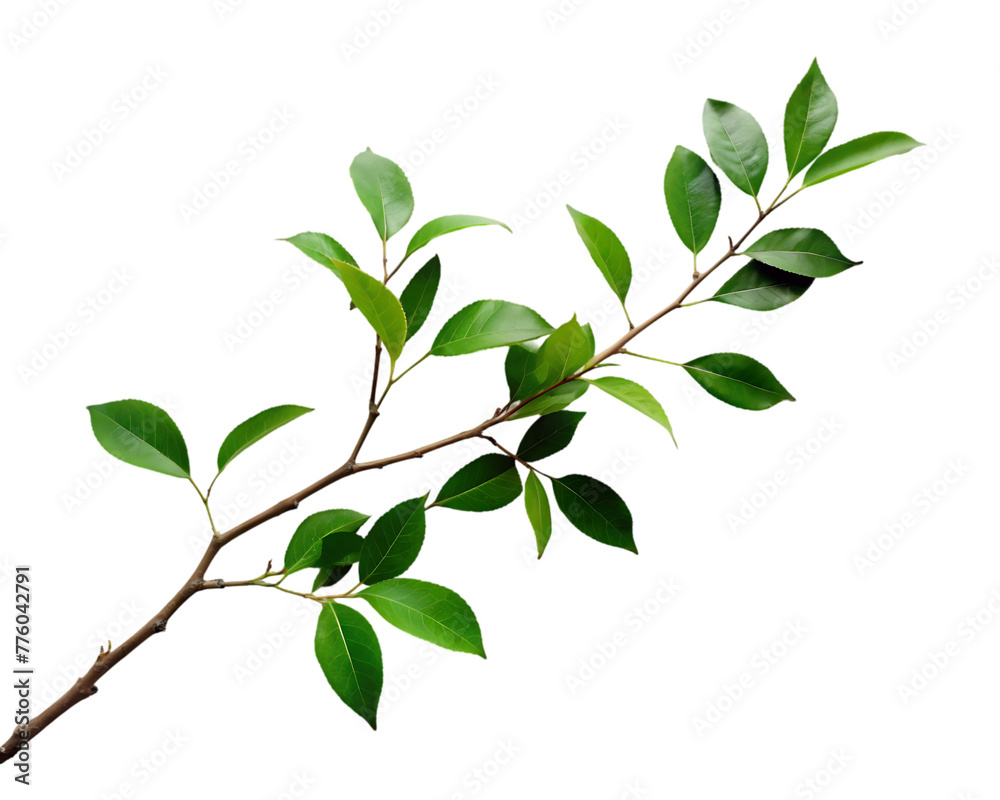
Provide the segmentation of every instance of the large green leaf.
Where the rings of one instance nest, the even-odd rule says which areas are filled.
[[[745,250],[744,254],[777,268],[803,276],[818,278],[832,276],[863,262],[853,261],[842,254],[828,235],[817,229],[805,228],[779,229],[766,234]]]
[[[413,564],[422,546],[425,532],[425,507],[426,495],[399,503],[380,517],[365,538],[359,565],[359,577],[363,583],[372,584],[400,575]]]
[[[525,482],[525,500],[526,512],[535,534],[538,558],[541,558],[551,537],[552,527],[551,510],[547,494],[543,485],[534,471],[530,471]]]
[[[681,146],[677,146],[669,162],[664,177],[664,191],[669,214],[674,227],[685,246],[695,254],[701,251],[708,242],[715,227],[721,204],[721,191],[718,179],[706,162],[699,155]]]
[[[670,423],[661,405],[649,391],[639,384],[627,379],[615,376],[609,376],[595,379],[584,379],[619,400],[637,410],[659,424],[667,430],[676,445],[676,440]]]
[[[557,412],[566,408],[584,394],[590,385],[583,380],[573,380],[558,386],[521,406],[512,415],[508,419],[520,419],[536,415],[545,415]]]
[[[530,359],[529,370],[514,396],[515,400],[523,400],[577,372],[581,368],[594,356],[594,338],[590,325],[580,326],[575,317],[549,335]]]
[[[137,400],[122,400],[88,407],[93,431],[99,443],[111,455],[131,465],[179,478],[190,478],[190,466],[188,452],[181,432],[166,411],[152,404]]]
[[[394,579],[381,582],[358,593],[378,613],[388,622],[406,633],[450,650],[474,654],[486,658],[480,628],[473,611],[463,599],[453,591],[432,583],[411,579]]]
[[[463,355],[491,348],[510,345],[538,338],[552,332],[552,328],[540,315],[525,306],[498,300],[480,300],[466,306],[449,319],[438,334],[430,351],[432,355],[447,356]]]
[[[375,154],[369,148],[354,159],[350,168],[350,174],[358,196],[367,210],[382,240],[387,241],[407,223],[413,213],[414,203],[411,188],[403,170],[391,160]]]
[[[837,102],[815,59],[806,74],[793,92],[786,106],[784,121],[784,142],[789,178],[793,177],[815,160],[826,146],[834,129],[838,115]]]
[[[315,640],[316,657],[330,685],[345,704],[365,720],[375,730],[377,710],[383,683],[383,670],[381,649],[376,635],[371,625],[358,610],[330,601],[325,603],[319,615]]]
[[[339,277],[340,273],[339,268],[335,262],[345,262],[354,266],[358,266],[357,262],[346,249],[331,237],[325,234],[313,232],[304,232],[288,238],[278,240],[289,242],[310,258],[329,269]]]
[[[703,109],[703,126],[711,157],[738,189],[754,197],[758,195],[768,167],[769,153],[766,138],[760,126],[751,114],[731,103],[708,99]]]
[[[631,513],[621,497],[605,484],[598,480],[587,476],[575,474],[553,480],[553,491],[559,508],[574,526],[588,536],[599,542],[636,553],[637,549],[633,538]]]
[[[578,425],[585,415],[585,412],[559,411],[541,417],[530,426],[522,438],[517,450],[517,457],[528,462],[540,460],[561,451],[570,443]]]
[[[406,318],[407,326],[406,339],[409,340],[423,325],[432,309],[441,274],[441,267],[439,258],[436,254],[414,275],[401,294],[399,299]]]
[[[632,269],[628,253],[615,233],[603,223],[596,219],[567,206],[569,212],[574,222],[579,235],[596,265],[620,301],[624,304],[631,283]]]
[[[801,297],[813,282],[813,278],[799,275],[776,268],[755,260],[751,260],[731,277],[718,291],[711,300],[751,310],[762,311],[770,311],[786,305]]]
[[[718,353],[697,358],[682,365],[692,378],[710,394],[720,400],[736,407],[751,410],[767,409],[784,400],[791,401],[795,399],[778,381],[769,369],[754,359],[738,353]]]
[[[434,505],[465,511],[480,512],[496,510],[512,502],[520,495],[522,487],[514,459],[500,454],[486,454],[463,466],[445,482],[440,491]]]
[[[297,418],[312,411],[313,409],[295,405],[282,405],[262,411],[237,426],[226,438],[220,448],[217,461],[220,472],[239,454],[266,436]]]
[[[405,258],[407,258],[433,240],[444,235],[471,227],[493,225],[499,226],[510,232],[510,228],[501,221],[481,216],[460,214],[439,217],[423,225],[413,236],[407,247]]]
[[[372,326],[380,338],[393,363],[397,360],[403,349],[407,336],[407,319],[399,300],[383,283],[357,268],[342,262],[336,262],[340,270],[340,276],[353,302]]]
[[[350,564],[350,554],[360,548],[362,539],[355,534],[370,517],[350,509],[333,509],[312,514],[300,523],[288,544],[284,559],[285,574],[289,575],[301,570],[320,565],[327,539],[333,537],[326,555],[329,567],[341,560]],[[335,552],[344,554],[339,558],[335,558]]]
[[[805,174],[803,180],[803,187],[814,185],[889,157],[906,153],[922,144],[909,136],[898,132],[878,132],[861,137],[832,148],[820,155]]]

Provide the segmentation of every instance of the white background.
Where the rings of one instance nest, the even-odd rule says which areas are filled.
[[[560,531],[539,563],[521,501],[491,515],[431,511],[427,544],[409,575],[452,586],[477,610],[490,659],[443,653],[376,620],[388,676],[376,734],[332,694],[311,653],[315,611],[282,594],[252,588],[203,593],[34,744],[34,791],[38,797],[392,797],[757,798],[810,797],[809,779],[825,797],[1000,798],[997,764],[1000,645],[995,504],[997,282],[976,277],[996,255],[996,6],[986,3],[791,2],[633,3],[304,2],[66,3],[14,0],[3,9],[0,252],[4,266],[3,585],[12,627],[11,565],[32,564],[37,708],[95,655],[101,638],[118,644],[172,595],[197,560],[204,527],[199,500],[185,482],[111,462],[91,435],[85,405],[134,396],[166,407],[184,432],[198,481],[211,479],[217,446],[235,424],[271,404],[298,403],[318,409],[238,459],[216,489],[220,524],[247,517],[339,465],[363,422],[370,334],[337,282],[277,239],[310,229],[330,233],[374,270],[380,245],[347,177],[350,159],[365,146],[407,165],[417,201],[412,226],[391,243],[397,256],[415,226],[442,213],[479,213],[515,222],[534,203],[548,207],[511,236],[496,228],[462,232],[439,242],[446,277],[440,304],[414,352],[463,304],[487,296],[529,303],[556,324],[578,312],[606,346],[624,325],[562,206],[567,202],[606,221],[628,246],[636,271],[630,306],[639,319],[666,305],[688,281],[689,257],[673,236],[662,198],[662,171],[676,143],[707,155],[700,124],[705,97],[730,100],[756,114],[772,142],[768,196],[782,184],[781,119],[787,97],[816,55],[841,104],[833,144],[876,130],[904,130],[929,146],[807,191],[775,215],[774,226],[821,226],[862,266],[815,285],[800,302],[768,316],[710,304],[673,315],[641,338],[634,349],[676,360],[736,349],[764,361],[799,399],[762,413],[739,411],[712,400],[676,368],[630,361],[626,373],[658,394],[676,429],[680,450],[649,420],[591,391],[574,446],[550,460],[548,470],[603,475],[632,507],[640,556],[603,547],[570,529]],[[364,453],[387,456],[479,422],[505,399],[501,351],[427,362],[393,392]],[[344,505],[374,514],[432,487],[482,449],[477,443],[340,484],[228,548],[209,574],[234,580],[259,574],[307,513]],[[751,199],[728,191],[711,254],[752,220]],[[241,170],[197,215],[182,212],[233,159]],[[951,658],[908,702],[899,692],[952,641]],[[108,117],[112,126],[88,153],[86,134]],[[422,159],[417,145],[437,127],[443,139]],[[524,422],[499,429],[501,442],[516,446]],[[752,684],[734,704],[725,695],[747,673]],[[878,538],[908,513],[912,522],[898,538]],[[707,731],[696,724],[712,707],[727,709]],[[882,557],[869,569],[857,565],[874,541]],[[807,630],[787,648],[780,643],[788,624]],[[782,654],[765,673],[761,651]],[[680,587],[665,604],[661,581]],[[28,37],[24,17],[45,23]],[[64,171],[71,149],[87,155]]]

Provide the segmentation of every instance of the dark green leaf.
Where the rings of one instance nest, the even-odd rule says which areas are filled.
[[[387,241],[405,225],[411,217],[414,205],[413,196],[408,180],[400,167],[390,160],[375,154],[369,148],[355,158],[350,167],[350,174],[358,195],[369,214],[381,239]]]
[[[689,374],[710,394],[720,400],[736,407],[751,410],[767,409],[784,400],[794,401],[794,397],[782,386],[768,368],[754,359],[738,353],[719,353],[700,357],[682,365]]]
[[[137,400],[123,400],[88,407],[93,431],[98,441],[107,452],[128,464],[175,477],[190,478],[190,464],[185,442],[176,424],[164,410],[152,404]]]
[[[808,228],[790,228],[773,231],[765,235],[745,250],[744,254],[777,268],[803,276],[817,278],[832,276],[863,262],[851,260],[842,254],[830,238],[820,230]]]
[[[632,269],[628,254],[621,242],[612,230],[598,220],[568,206],[566,206],[575,224],[577,231],[593,260],[620,301],[624,304],[631,283]]]
[[[500,454],[486,454],[474,460],[460,469],[444,483],[433,505],[464,511],[482,512],[496,510],[514,501],[521,493],[521,483],[513,458]]]
[[[525,483],[525,501],[526,511],[534,532],[539,559],[541,558],[551,537],[552,529],[551,511],[548,497],[543,485],[534,471],[530,471]]]
[[[439,356],[452,356],[468,354],[486,349],[514,344],[534,339],[552,332],[552,327],[538,314],[525,306],[498,300],[481,300],[468,305],[449,319],[437,336],[430,353]]]
[[[669,214],[674,227],[685,246],[695,254],[701,251],[708,242],[716,224],[721,204],[721,191],[718,179],[706,162],[695,153],[679,145],[675,150],[667,166],[664,182],[664,191]]]
[[[830,138],[838,118],[838,108],[836,99],[820,70],[818,62],[814,60],[805,76],[793,92],[786,107],[784,122],[784,142],[789,178],[793,177],[806,167],[820,155]]]
[[[325,234],[312,232],[305,232],[288,238],[278,240],[289,242],[310,258],[332,271],[339,277],[340,271],[335,262],[339,261],[358,266],[357,262],[346,249],[331,237]]]
[[[531,358],[530,369],[521,384],[513,399],[523,400],[575,373],[594,356],[594,338],[589,325],[581,327],[575,318],[561,326],[548,336]]]
[[[352,564],[345,564],[341,565],[334,565],[327,569],[321,569],[317,575],[312,587],[312,592],[315,593],[321,588],[328,587],[336,584],[346,576],[352,568]]]
[[[403,502],[392,508],[377,520],[366,537],[362,548],[359,569],[360,580],[368,585],[400,575],[413,564],[422,546],[425,532],[425,507],[426,495]]]
[[[458,594],[439,585],[412,579],[387,580],[359,592],[358,596],[364,599],[388,622],[406,633],[450,650],[478,655],[486,659],[480,628],[472,609]]]
[[[889,157],[906,153],[922,144],[905,134],[896,132],[880,132],[864,136],[832,148],[819,156],[806,173],[803,179],[803,187],[814,185]]]
[[[447,215],[435,219],[422,226],[413,236],[406,250],[405,258],[423,247],[436,238],[457,231],[477,226],[496,225],[505,229],[510,233],[510,228],[501,221],[481,216],[469,215]]]
[[[585,412],[559,411],[541,417],[532,424],[524,435],[517,449],[517,456],[527,462],[540,460],[561,451],[570,443],[578,425],[585,415]]]
[[[766,138],[760,126],[751,114],[730,103],[709,99],[704,106],[703,117],[703,127],[712,159],[734,184],[740,190],[755,198],[759,192],[768,167],[769,153]]]
[[[377,637],[370,623],[357,610],[332,602],[326,602],[320,612],[315,639],[316,657],[330,685],[345,704],[366,721],[372,728],[376,730],[376,716],[383,683],[383,670],[381,650]]]
[[[591,477],[574,474],[553,480],[553,491],[559,508],[574,526],[588,536],[599,542],[636,553],[637,549],[633,538],[631,513],[621,497],[605,484]]]
[[[799,275],[772,267],[759,261],[752,260],[734,274],[718,291],[710,300],[758,311],[770,311],[786,305],[801,297],[813,282],[813,278]]]
[[[530,342],[510,346],[505,362],[505,375],[510,394],[510,399],[513,400],[520,392],[534,367],[534,356],[538,349],[539,344]]]
[[[292,537],[286,550],[284,561],[285,574],[289,575],[301,570],[319,565],[325,546],[325,540],[330,537],[335,537],[330,546],[345,554],[355,551],[360,547],[361,537],[354,535],[370,517],[348,509],[333,509],[312,514],[300,523]],[[330,560],[329,564],[337,563],[336,560]],[[330,551],[328,557],[334,554]]]
[[[409,340],[422,326],[426,320],[432,308],[441,275],[440,259],[435,255],[415,274],[400,295],[400,302],[406,318],[407,326],[406,340]]]
[[[651,393],[639,384],[624,378],[613,376],[601,377],[603,378],[585,380],[652,419],[666,429],[676,445],[676,440],[670,423],[661,405]]]
[[[220,472],[238,455],[255,443],[286,424],[314,409],[293,405],[283,405],[268,409],[259,413],[240,424],[227,436],[220,448],[217,463]]]
[[[547,415],[564,409],[584,394],[589,387],[587,382],[579,380],[573,380],[555,388],[519,407],[508,419],[520,419],[536,415]]]
[[[397,360],[403,349],[407,336],[407,320],[400,301],[383,283],[357,268],[342,262],[337,262],[341,272],[341,278],[353,302],[372,326],[380,338],[393,363]]]

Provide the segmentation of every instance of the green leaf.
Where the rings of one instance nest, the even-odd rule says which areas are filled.
[[[432,583],[411,579],[392,579],[362,590],[357,595],[365,600],[388,622],[406,633],[450,650],[478,655],[486,659],[480,628],[473,611],[463,599],[453,591]]]
[[[759,192],[768,167],[769,153],[766,138],[760,126],[751,114],[731,103],[710,99],[705,102],[703,113],[703,127],[712,159],[733,183],[740,190],[756,198]]]
[[[563,410],[585,393],[589,386],[585,381],[573,380],[556,387],[542,395],[519,407],[508,419],[520,419],[536,415],[547,415]]]
[[[835,126],[838,115],[837,101],[818,66],[818,62],[814,60],[806,74],[793,92],[787,104],[784,119],[784,142],[789,179],[793,177],[818,157],[828,142]]]
[[[447,321],[437,336],[430,352],[438,356],[453,356],[467,354],[491,348],[510,345],[538,338],[552,332],[553,328],[538,314],[525,306],[498,300],[479,300],[463,308]]]
[[[564,449],[571,441],[578,425],[585,415],[586,412],[558,411],[541,417],[530,426],[522,438],[517,450],[517,456],[526,462],[536,461],[550,456]]]
[[[806,173],[803,179],[803,188],[814,185],[889,157],[906,153],[923,144],[905,134],[897,132],[880,132],[864,136],[832,148],[819,156]]]
[[[407,247],[404,260],[436,238],[453,232],[477,226],[497,225],[511,232],[510,228],[501,221],[481,216],[460,214],[439,217],[425,224],[415,233]]]
[[[593,357],[595,348],[593,334],[589,325],[581,326],[575,317],[549,335],[530,359],[529,371],[520,385],[513,399],[523,400],[575,373]]]
[[[332,271],[335,275],[340,276],[340,271],[335,262],[345,262],[354,266],[358,266],[357,262],[346,249],[331,237],[325,234],[312,232],[304,232],[288,238],[278,240],[289,242],[310,258]]]
[[[534,471],[530,471],[525,482],[525,501],[526,511],[534,532],[539,559],[541,558],[551,537],[552,529],[551,511],[548,497],[543,485]]]
[[[474,460],[460,469],[447,480],[440,491],[433,505],[464,511],[482,512],[496,510],[512,502],[520,495],[522,487],[514,459],[500,454],[486,454]]]
[[[341,278],[353,302],[372,326],[380,338],[393,363],[397,360],[403,349],[407,336],[407,319],[399,300],[383,283],[357,268],[342,262],[337,262],[341,272]]]
[[[536,343],[527,342],[520,344],[514,345],[509,348],[505,361],[505,376],[510,393],[511,401],[520,393],[534,366],[534,356],[540,346]]]
[[[88,407],[93,431],[98,441],[107,452],[128,464],[175,477],[190,478],[190,465],[186,446],[182,434],[167,412],[152,404],[137,400],[123,400]]]
[[[734,274],[718,291],[711,300],[751,310],[762,311],[771,311],[786,305],[801,297],[813,282],[813,278],[799,275],[772,267],[759,261],[752,260]]]
[[[593,260],[620,301],[624,304],[631,283],[632,269],[628,253],[615,233],[603,223],[567,205],[568,210],[575,224],[577,231]]]
[[[830,238],[820,230],[808,228],[791,228],[778,230],[767,233],[742,253],[771,266],[800,275],[813,278],[830,277],[863,262],[851,260],[842,254]]]
[[[751,410],[767,409],[784,400],[796,400],[778,381],[768,368],[754,359],[738,353],[718,353],[697,358],[682,365],[692,378],[710,394],[720,400],[736,407]]]
[[[369,518],[369,516],[349,509],[333,509],[312,514],[300,523],[288,544],[284,559],[285,574],[289,575],[301,570],[320,565],[326,546],[325,540],[330,537],[335,537],[330,545],[331,550],[326,553],[328,562],[331,566],[339,560],[349,563],[349,554],[357,551],[362,540],[356,533]],[[333,559],[334,551],[345,554],[342,559]]]
[[[562,512],[577,529],[598,542],[637,553],[632,531],[632,518],[628,508],[620,496],[604,483],[588,476],[574,474],[553,480],[553,489],[557,504]]]
[[[676,440],[670,423],[661,405],[649,391],[639,384],[624,378],[613,376],[609,376],[596,379],[583,379],[647,416],[665,428],[670,435],[676,445]]]
[[[376,730],[376,716],[383,683],[383,670],[381,649],[376,635],[370,623],[355,609],[333,602],[323,604],[318,620],[315,641],[316,657],[330,685],[345,704],[366,721],[372,728]]]
[[[350,173],[356,192],[369,214],[381,239],[385,242],[406,225],[413,212],[414,202],[410,185],[402,169],[391,160],[375,154],[369,148],[354,159],[350,168]]]
[[[262,411],[237,426],[226,438],[220,448],[217,462],[219,473],[239,454],[266,436],[288,423],[314,409],[293,405],[282,405]]]
[[[695,153],[683,147],[677,146],[667,166],[664,181],[665,198],[671,220],[683,244],[696,255],[708,242],[716,224],[721,204],[721,191],[718,179],[706,162]]]
[[[399,299],[407,322],[407,328],[406,339],[409,340],[424,324],[433,306],[441,275],[440,259],[435,255],[414,275],[401,294]]]
[[[314,581],[311,592],[315,593],[321,588],[328,587],[336,584],[351,571],[352,564],[340,564],[325,568],[321,568]]]
[[[425,503],[427,495],[399,503],[378,519],[364,540],[360,559],[359,572],[361,583],[372,584],[400,575],[413,564],[422,546],[425,532]]]

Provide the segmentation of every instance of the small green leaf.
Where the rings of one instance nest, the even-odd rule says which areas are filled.
[[[109,454],[131,465],[179,478],[190,478],[189,458],[182,434],[167,412],[152,404],[137,400],[123,400],[88,407],[93,431],[98,441]]]
[[[525,501],[526,511],[534,532],[539,559],[541,558],[551,537],[552,527],[551,510],[547,494],[541,482],[534,471],[530,471],[525,482]]]
[[[710,394],[720,400],[736,407],[751,410],[765,410],[784,400],[795,401],[794,397],[781,385],[769,369],[754,359],[738,353],[718,353],[697,358],[682,365],[692,378]]]
[[[619,239],[613,231],[597,219],[578,211],[567,205],[568,210],[575,224],[577,231],[593,260],[620,301],[624,304],[630,286],[632,275],[631,263],[627,252]]]
[[[358,593],[378,613],[388,622],[406,633],[453,651],[468,653],[486,658],[480,628],[473,611],[463,599],[453,591],[432,583],[411,579],[394,579],[381,582]]]
[[[327,554],[330,566],[338,560],[347,561],[350,553],[358,550],[362,540],[356,533],[369,518],[369,516],[349,509],[333,509],[312,514],[300,523],[289,542],[284,559],[285,574],[289,575],[301,570],[319,565],[326,546],[325,539],[335,537]],[[333,548],[345,556],[340,559],[333,559]]]
[[[706,162],[695,153],[678,145],[669,161],[664,178],[664,191],[669,214],[674,227],[685,246],[695,254],[701,251],[708,242],[715,227],[721,204],[721,191],[718,179]]]
[[[514,501],[521,493],[521,483],[513,458],[499,454],[486,454],[474,460],[460,469],[447,480],[440,491],[433,505],[464,511],[480,512],[496,510]]]
[[[409,340],[424,324],[433,306],[441,275],[441,267],[439,258],[436,254],[414,275],[401,294],[399,299],[407,322],[407,328],[406,339]]]
[[[341,272],[341,278],[353,302],[372,326],[380,338],[393,363],[397,360],[403,349],[407,336],[407,320],[400,301],[383,283],[357,268],[342,262],[336,262]]]
[[[375,730],[377,710],[383,683],[383,670],[381,649],[376,635],[370,623],[357,610],[331,601],[324,604],[319,616],[315,640],[316,657],[330,685],[345,704],[366,721]]]
[[[527,342],[510,346],[505,361],[505,377],[509,390],[511,401],[520,393],[534,366],[534,357],[539,347],[538,343]]]
[[[220,448],[217,462],[219,473],[239,454],[266,436],[288,423],[314,409],[293,405],[282,405],[262,411],[239,425],[227,436]]]
[[[574,380],[560,385],[519,407],[508,419],[520,419],[536,415],[544,415],[551,414],[566,408],[584,394],[590,385],[583,380]]]
[[[439,217],[423,225],[413,236],[407,248],[404,260],[436,238],[453,232],[477,226],[497,225],[511,232],[509,227],[501,221],[481,216],[460,214]]]
[[[369,585],[400,575],[413,564],[423,544],[425,532],[425,503],[427,495],[399,503],[379,518],[365,538],[361,553],[359,572],[361,582]]]
[[[759,261],[752,260],[734,274],[718,291],[711,300],[751,310],[762,311],[771,311],[786,305],[801,297],[813,282],[813,278],[799,275],[772,267]]]
[[[463,308],[447,321],[437,336],[430,352],[438,356],[453,356],[467,354],[491,348],[510,345],[538,338],[552,332],[553,328],[538,314],[525,306],[498,300],[479,300]]]
[[[386,241],[406,225],[413,212],[414,202],[410,185],[402,169],[389,159],[377,155],[369,148],[355,158],[350,167],[350,174],[358,196],[367,210],[382,241]]]
[[[332,271],[335,275],[340,276],[340,271],[335,262],[339,261],[358,266],[357,262],[346,249],[331,237],[325,234],[312,232],[304,232],[288,238],[278,240],[289,242],[310,258]]]
[[[835,126],[838,115],[837,102],[815,59],[806,74],[793,92],[786,106],[784,122],[784,142],[789,178],[793,177],[805,168],[819,156],[828,142]]]
[[[599,480],[586,476],[574,474],[553,480],[553,489],[557,504],[562,512],[577,529],[598,542],[637,553],[632,531],[632,518],[628,508],[620,496]]]
[[[710,99],[705,102],[703,114],[703,127],[712,159],[733,183],[740,190],[756,198],[759,192],[768,167],[769,153],[766,138],[760,126],[752,115],[731,103]]]
[[[906,153],[923,144],[905,134],[896,132],[879,132],[858,138],[830,149],[818,157],[803,177],[803,188],[814,185],[889,157]]]
[[[803,276],[817,278],[830,277],[863,262],[851,260],[842,254],[827,234],[817,229],[805,228],[790,228],[773,231],[760,238],[743,253],[771,266]]]
[[[624,378],[613,376],[609,376],[596,379],[584,379],[612,396],[642,413],[659,424],[667,430],[676,445],[676,440],[670,423],[661,405],[649,391],[639,384]]]
[[[593,334],[589,325],[581,326],[574,315],[573,319],[561,326],[548,336],[531,359],[530,370],[521,384],[513,399],[523,400],[575,373],[593,357],[595,348]]]
[[[321,588],[328,587],[334,585],[344,578],[350,571],[353,565],[351,564],[337,564],[327,568],[321,568],[318,573],[314,581],[311,592],[315,593]]]
[[[564,449],[571,441],[578,425],[585,415],[585,412],[559,411],[541,417],[530,426],[522,438],[517,450],[517,456],[526,462],[536,461],[550,456]]]

